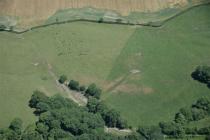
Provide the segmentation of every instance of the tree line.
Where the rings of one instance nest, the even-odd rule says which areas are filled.
[[[192,78],[193,78],[198,81],[202,83],[207,84],[208,87],[210,87],[210,66],[203,65],[205,66],[198,66],[192,74],[191,73]]]
[[[34,125],[30,125],[23,130],[22,122],[23,123],[21,119],[15,118],[11,123],[8,128],[2,129],[0,131],[0,139],[3,140],[135,140],[140,139],[140,135],[136,134],[132,134],[127,136],[117,136],[110,134],[104,132],[104,127],[105,123],[102,117],[99,113],[94,113],[90,112],[88,108],[79,106],[69,99],[63,97],[59,95],[57,95],[50,97],[46,96],[43,92],[35,91],[32,96],[29,102],[29,106],[35,109],[34,114],[39,118]]]

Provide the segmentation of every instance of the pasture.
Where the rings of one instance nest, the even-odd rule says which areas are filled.
[[[19,117],[23,119],[26,125],[32,123],[36,118],[32,115],[33,110],[28,107],[28,101],[33,91],[38,89],[50,95],[57,93],[61,93],[56,86],[55,81],[48,71],[51,70],[58,76],[62,74],[67,75],[69,79],[75,79],[86,85],[94,82],[103,89],[102,99],[111,107],[116,109],[121,112],[123,117],[128,120],[129,124],[135,127],[139,125],[156,125],[158,122],[172,120],[175,113],[182,107],[190,105],[198,98],[204,96],[210,96],[210,90],[204,85],[192,80],[190,75],[196,66],[210,63],[210,40],[209,42],[210,34],[210,5],[196,8],[172,20],[162,27],[158,28],[102,24],[83,22],[76,22],[68,24],[55,25],[30,31],[23,34],[15,34],[4,32],[0,32],[0,77],[1,81],[0,86],[0,111],[1,117],[0,121],[1,127],[5,127],[15,117]]]

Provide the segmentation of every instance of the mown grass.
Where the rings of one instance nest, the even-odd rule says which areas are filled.
[[[120,111],[132,126],[145,125],[156,125],[161,121],[166,121],[173,120],[174,114],[182,107],[189,106],[200,97],[205,96],[210,96],[210,90],[205,85],[193,80],[190,75],[197,65],[210,65],[210,25],[210,5],[196,8],[182,15],[171,21],[161,28],[150,28],[146,27],[137,29],[136,31],[129,40],[119,56],[116,60],[113,68],[108,78],[111,81],[123,76],[133,69],[138,69],[140,73],[130,75],[122,85],[123,86],[127,86],[131,83],[133,88],[138,88],[139,91],[135,90],[126,92],[127,91],[115,91],[104,94],[104,100],[112,107]],[[149,92],[145,92],[144,87],[151,90]]]
[[[77,22],[77,23],[58,25],[38,29],[22,34],[15,34],[4,32],[0,33],[0,86],[0,112],[1,116],[0,121],[0,127],[7,126],[14,117],[18,117],[22,118],[26,125],[33,122],[36,119],[32,113],[33,112],[28,106],[28,101],[32,93],[36,88],[50,95],[61,92],[57,88],[54,80],[49,73],[49,68],[58,75],[65,74],[70,79],[80,80],[82,84],[91,82],[104,83],[99,81],[105,80],[111,69],[114,61],[120,52],[127,40],[134,30],[134,28],[116,25],[96,24],[81,22]]]

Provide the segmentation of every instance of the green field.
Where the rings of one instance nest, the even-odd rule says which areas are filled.
[[[94,82],[103,88],[103,92],[102,98],[107,104],[121,112],[123,117],[128,120],[129,124],[133,126],[156,124],[160,121],[165,121],[172,120],[175,112],[181,107],[190,105],[198,98],[204,96],[210,96],[210,91],[205,85],[193,80],[190,76],[191,73],[197,65],[210,64],[210,17],[210,5],[196,8],[172,20],[162,27],[156,28],[101,24],[84,22],[77,22],[66,24],[49,26],[30,31],[23,34],[16,34],[5,32],[0,32],[0,77],[1,81],[0,86],[0,112],[1,116],[0,121],[0,127],[6,127],[14,117],[20,117],[24,120],[25,125],[31,123],[36,119],[27,105],[33,90],[38,89],[45,92],[46,94],[51,95],[59,92],[53,79],[49,72],[49,68],[58,75],[65,74],[71,79],[79,80],[81,84],[87,84]]]

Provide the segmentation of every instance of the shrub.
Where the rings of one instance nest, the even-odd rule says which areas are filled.
[[[139,127],[137,131],[139,133],[147,140],[163,140],[164,138],[162,133],[160,127],[156,126],[152,126],[148,127]]]
[[[70,89],[79,91],[79,82],[74,80],[71,80],[68,85],[68,86]]]
[[[65,83],[66,79],[67,81],[67,76],[65,75],[61,75],[58,81],[60,81],[58,82],[62,84]]]
[[[99,88],[94,84],[92,84],[88,86],[88,88],[85,93],[87,94],[85,94],[87,97],[92,96],[98,99],[100,98],[101,92],[102,92],[100,88]]]
[[[177,138],[181,138],[184,137],[185,133],[185,131],[182,125],[177,123],[171,122],[167,122],[167,123],[165,122],[161,122],[160,125],[161,128],[163,133],[169,136]]]
[[[208,66],[198,66],[194,72],[192,73],[192,77],[196,80],[200,81],[200,82],[208,84],[210,81],[210,67]]]
[[[80,86],[80,91],[85,91],[86,89],[87,88],[83,85],[84,86]]]

